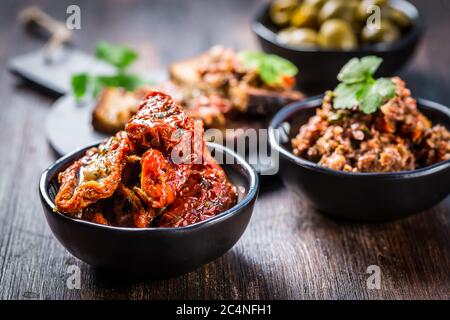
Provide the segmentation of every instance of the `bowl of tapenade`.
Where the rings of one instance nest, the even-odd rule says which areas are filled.
[[[127,124],[124,130],[103,142],[77,150],[61,158],[43,173],[40,180],[40,196],[47,222],[55,236],[66,249],[79,259],[95,267],[136,276],[165,277],[188,272],[222,255],[236,243],[244,232],[251,217],[258,190],[258,176],[247,162],[232,151],[217,144],[203,142],[203,122],[192,119],[169,95],[153,91],[145,96],[138,109],[137,113]]]
[[[280,171],[287,184],[296,190],[317,209],[337,217],[360,220],[383,220],[399,218],[428,209],[447,197],[450,191],[450,109],[435,102],[414,98],[402,79],[397,77],[374,79],[373,74],[381,63],[381,59],[370,56],[359,59],[355,57],[345,65],[338,76],[340,83],[334,90],[301,103],[295,103],[278,112],[271,122],[269,140],[272,147],[280,156]]]
[[[309,93],[318,93],[336,85],[335,76],[342,66],[352,57],[361,57],[369,55],[376,55],[382,57],[385,62],[378,71],[379,75],[386,76],[395,74],[411,57],[423,33],[424,24],[416,7],[407,1],[401,0],[273,0],[261,6],[252,22],[252,28],[265,52],[276,54],[294,63],[299,69],[298,83],[302,89]]]

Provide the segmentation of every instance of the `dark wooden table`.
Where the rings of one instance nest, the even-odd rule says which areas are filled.
[[[55,158],[44,137],[43,125],[54,98],[23,82],[6,71],[8,58],[40,48],[43,42],[28,35],[16,22],[16,12],[29,2],[11,1],[3,4],[0,13],[0,289],[0,299],[93,299],[104,298],[161,299],[181,298],[194,299],[391,299],[450,298],[450,198],[431,210],[400,221],[376,224],[360,224],[332,220],[319,214],[284,187],[279,179],[267,180],[257,203],[253,218],[244,236],[232,250],[219,259],[186,275],[171,279],[155,281],[118,280],[98,272],[70,255],[53,237],[42,214],[37,189],[39,175]],[[249,28],[250,15],[260,1],[222,0],[184,1],[85,1],[80,3],[82,14],[82,29],[76,32],[78,47],[91,52],[99,39],[130,43],[142,53],[141,66],[145,68],[160,67],[174,60],[194,55],[219,42],[237,48],[256,48],[257,44]],[[421,0],[417,4],[428,23],[428,32],[413,61],[401,75],[416,95],[450,105],[450,45],[448,38],[450,31],[450,5],[447,0],[431,1]],[[75,1],[37,1],[33,1],[57,18],[63,19],[68,5]],[[378,265],[381,270],[381,289],[369,290],[366,284],[368,265]],[[67,289],[68,267],[74,264],[81,268],[81,290]]]

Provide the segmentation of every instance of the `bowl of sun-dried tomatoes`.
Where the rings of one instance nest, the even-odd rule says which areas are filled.
[[[167,95],[153,91],[146,96],[139,107],[137,115],[130,120],[125,129],[107,140],[72,152],[51,165],[42,175],[40,181],[40,195],[46,219],[54,235],[68,251],[81,260],[97,268],[138,276],[163,277],[172,276],[188,272],[219,257],[230,249],[239,239],[245,230],[251,217],[258,190],[258,176],[249,164],[234,152],[218,144],[204,142],[202,124],[192,119]]]

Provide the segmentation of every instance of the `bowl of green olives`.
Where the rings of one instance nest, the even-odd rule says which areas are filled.
[[[297,66],[299,70],[297,82],[303,91],[310,93],[315,93],[336,85],[336,75],[345,63],[352,57],[361,57],[369,55],[375,55],[383,58],[384,62],[381,68],[377,71],[377,76],[390,76],[402,68],[411,57],[423,33],[423,22],[416,7],[407,1],[403,0],[273,0],[260,8],[252,22],[252,28],[265,52],[276,54],[289,60]]]

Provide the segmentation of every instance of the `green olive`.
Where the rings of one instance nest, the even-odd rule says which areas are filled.
[[[340,19],[331,19],[324,22],[321,27],[319,33],[317,41],[320,47],[330,49],[350,50],[357,47],[357,40],[353,32],[351,25],[347,21]]]
[[[296,46],[312,46],[316,45],[317,41],[317,33],[314,29],[308,28],[294,28],[290,27],[292,28],[287,28],[280,31],[278,35],[278,41],[282,43],[291,45]]]
[[[317,21],[318,9],[316,8],[312,5],[307,3],[304,3],[294,11],[291,17],[290,21],[292,26],[299,27],[315,28],[317,25]]]
[[[398,27],[389,20],[385,19],[381,19],[379,29],[374,26],[370,27],[366,25],[363,29],[362,33],[362,37],[363,41],[371,43],[382,42],[392,42],[397,41],[400,37],[400,31]]]
[[[295,0],[276,0],[272,2],[269,13],[272,21],[276,24],[279,25],[285,25],[289,23],[290,17],[292,13],[298,5],[299,1]]]
[[[404,12],[403,11],[393,7],[389,7],[388,10],[388,15],[389,19],[401,28],[407,28],[412,25],[411,24],[411,20],[409,16]]]
[[[305,3],[312,6],[318,10],[322,7],[327,0],[304,0],[304,4]]]
[[[371,12],[370,7],[372,6],[376,6],[380,8],[381,12],[385,11],[386,7],[387,7],[388,1],[386,0],[363,0],[359,2],[355,11],[356,18],[360,21],[364,21],[374,12]],[[383,12],[381,15],[384,16]]]
[[[355,18],[356,12],[359,2],[355,0],[329,0],[324,4],[319,13],[318,17],[320,24],[327,20],[336,18],[345,20],[351,23]]]

